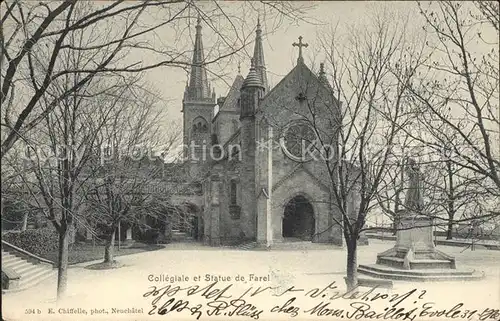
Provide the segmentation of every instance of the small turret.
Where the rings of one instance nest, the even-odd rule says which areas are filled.
[[[255,160],[256,140],[256,124],[255,113],[259,105],[260,99],[263,95],[265,89],[256,71],[254,59],[252,57],[250,70],[242,85],[240,92],[240,120],[241,172],[240,176],[241,188],[241,217],[242,225],[246,227],[243,233],[250,238],[255,235],[255,215],[256,204],[255,181],[255,174],[256,164]]]
[[[249,72],[242,85],[242,89],[248,87],[254,87],[265,88],[262,83],[256,71],[254,58],[251,58],[251,66]]]
[[[247,117],[253,117],[257,108],[258,108],[259,100],[263,95],[265,88],[261,81],[259,76],[256,71],[254,63],[254,59],[252,57],[250,70],[242,85],[241,89],[240,104],[241,108],[240,119]]]

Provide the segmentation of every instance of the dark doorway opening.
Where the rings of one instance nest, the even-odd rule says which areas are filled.
[[[289,203],[285,206],[282,230],[282,236],[286,238],[297,238],[303,240],[312,240],[315,230],[314,210],[310,202],[304,196],[297,196],[288,202]]]

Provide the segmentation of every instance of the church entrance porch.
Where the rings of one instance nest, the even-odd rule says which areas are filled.
[[[284,210],[284,214],[282,222],[282,236],[288,240],[306,240],[311,241],[315,231],[315,221],[313,208],[310,202],[303,196],[296,196],[288,202]]]

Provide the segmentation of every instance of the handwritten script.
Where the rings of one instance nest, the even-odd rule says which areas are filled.
[[[426,299],[426,290],[415,288],[403,293],[381,293],[375,287],[362,290],[358,288],[348,291],[343,291],[333,282],[321,287],[306,289],[293,286],[284,289],[279,287],[263,286],[255,286],[237,290],[233,283],[222,283],[215,281],[205,285],[194,284],[187,286],[172,284],[161,287],[151,286],[143,295],[151,304],[148,314],[166,315],[180,313],[189,315],[198,320],[215,316],[232,317],[242,317],[253,319],[270,319],[272,315],[279,314],[293,318],[303,316],[311,318],[324,317],[363,320],[371,319],[394,320],[448,319],[465,320],[471,319],[478,320],[500,320],[500,309],[486,308],[481,310],[469,309],[461,302],[445,307],[440,306],[435,302]],[[259,307],[256,302],[272,302],[272,307]]]

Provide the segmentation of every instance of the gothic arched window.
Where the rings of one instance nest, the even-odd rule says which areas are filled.
[[[315,152],[318,150],[316,133],[314,129],[309,123],[302,121],[293,121],[287,125],[280,139],[281,146],[284,153],[293,160],[299,162],[303,162],[311,160],[311,155],[305,151],[309,150]]]
[[[206,120],[203,117],[199,116],[193,120],[193,132],[208,132],[208,124]]]

